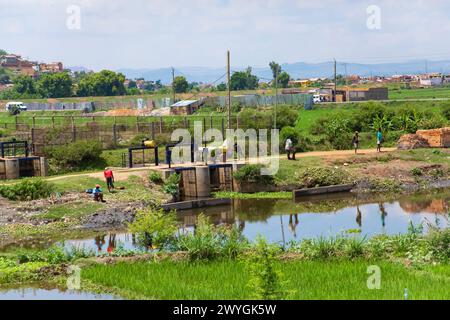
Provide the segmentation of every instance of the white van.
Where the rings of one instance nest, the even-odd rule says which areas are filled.
[[[28,109],[29,108],[22,103],[24,102],[10,102],[6,104],[6,111],[10,111],[13,107],[17,107],[20,111],[27,111]]]
[[[319,94],[315,94],[314,96],[313,94],[313,101],[316,105],[316,103],[320,103],[324,102],[324,100],[323,96]]]

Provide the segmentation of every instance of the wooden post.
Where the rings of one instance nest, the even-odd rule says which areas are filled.
[[[55,127],[55,116],[52,116],[52,126],[54,130]]]
[[[221,126],[222,136],[225,136],[225,122],[223,117],[222,120]]]
[[[113,133],[113,143],[116,148],[117,145],[117,136],[116,123],[114,123],[112,127]]]
[[[76,130],[74,118],[72,115],[71,119],[72,135],[72,142],[76,142]]]
[[[231,78],[230,55],[230,51],[227,51],[227,91],[228,89],[227,103],[228,111],[227,109],[228,123],[228,128],[231,129],[231,102],[232,104],[231,97]]]
[[[151,128],[152,140],[155,140],[155,122],[152,121],[151,124]]]
[[[163,117],[160,117],[160,134],[164,133],[163,132]]]

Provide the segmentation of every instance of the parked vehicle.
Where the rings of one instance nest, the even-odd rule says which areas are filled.
[[[29,110],[27,109],[29,108],[22,103],[24,102],[8,102],[6,105],[6,111],[10,111],[14,108],[19,110],[20,112]]]
[[[313,94],[313,102],[316,103],[321,103],[325,101],[323,96],[319,94],[315,94],[314,96]]]

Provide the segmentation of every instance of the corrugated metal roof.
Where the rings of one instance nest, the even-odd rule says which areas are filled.
[[[182,100],[184,101],[180,101],[172,105],[171,107],[185,107],[195,103],[199,101],[197,100]]]

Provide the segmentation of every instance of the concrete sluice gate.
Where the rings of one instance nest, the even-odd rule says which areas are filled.
[[[167,170],[166,176],[176,173],[180,175],[180,195],[181,199],[209,198],[212,192],[221,191],[233,191],[233,166],[230,164],[217,164],[219,165],[199,166],[184,168],[176,168]]]
[[[14,157],[12,158],[0,158],[0,180],[18,179],[25,177],[42,177],[47,176],[48,168],[47,162],[45,158],[37,157]]]

